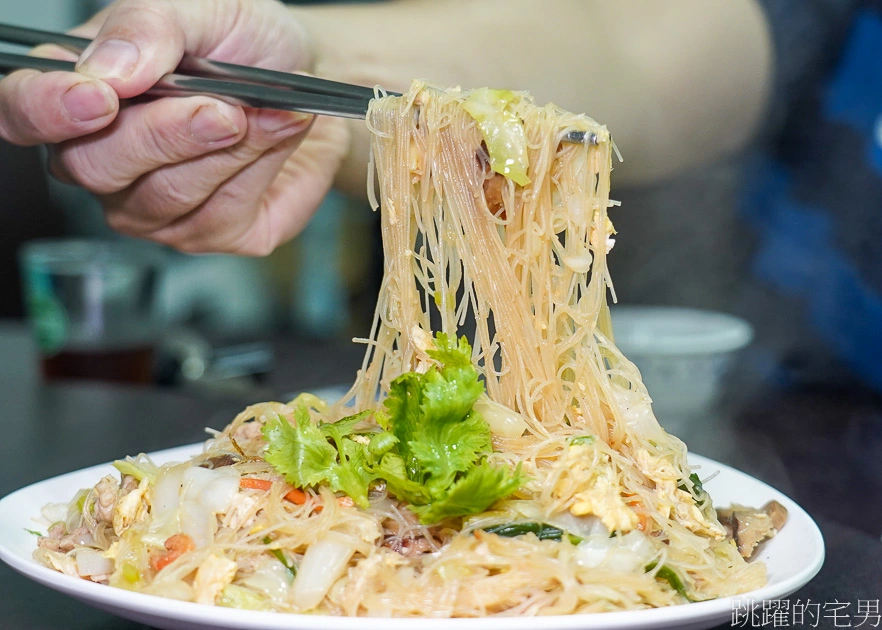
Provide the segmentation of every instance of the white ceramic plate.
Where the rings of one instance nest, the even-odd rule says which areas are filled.
[[[769,579],[767,586],[742,596],[656,609],[585,615],[467,619],[388,619],[350,618],[243,611],[164,599],[114,588],[67,576],[43,567],[31,559],[36,539],[24,529],[36,527],[33,519],[47,502],[67,502],[77,489],[94,485],[103,475],[117,472],[107,463],[43,481],[17,491],[0,500],[0,559],[25,576],[50,588],[72,596],[87,604],[123,617],[167,630],[247,629],[252,630],[528,630],[695,629],[709,628],[730,621],[732,608],[741,602],[781,598],[793,592],[817,574],[824,560],[823,538],[815,523],[797,504],[769,486],[739,471],[700,456],[690,455],[690,464],[701,467],[702,477],[718,469],[721,473],[707,484],[717,506],[735,503],[758,506],[774,498],[789,510],[787,526],[762,549],[759,559],[767,564]],[[182,461],[201,451],[201,444],[160,451],[150,456],[157,462]]]

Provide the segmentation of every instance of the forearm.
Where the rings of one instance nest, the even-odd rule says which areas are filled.
[[[402,90],[416,77],[444,85],[489,86],[530,90],[539,102],[552,101],[571,111],[583,111],[608,125],[626,160],[616,171],[617,184],[650,181],[739,148],[756,128],[764,110],[771,76],[771,48],[764,18],[754,0],[684,0],[611,2],[576,0],[397,0],[377,5],[340,5],[294,9],[312,39],[315,55],[314,71],[320,76]],[[363,124],[353,123],[353,149],[336,183],[344,190],[363,193],[368,136]]]

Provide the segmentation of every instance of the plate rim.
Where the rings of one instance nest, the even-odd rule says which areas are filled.
[[[14,523],[16,519],[5,517],[5,508],[31,493],[63,482],[65,478],[77,475],[108,473],[110,462],[90,466],[32,483],[0,498],[0,560],[24,577],[76,599],[83,603],[125,618],[118,611],[130,611],[151,617],[200,624],[213,624],[219,628],[259,628],[267,630],[298,628],[304,630],[363,630],[380,621],[389,630],[409,630],[417,626],[431,630],[454,628],[458,630],[511,630],[515,619],[529,619],[531,628],[600,629],[671,627],[672,622],[688,625],[719,618],[739,605],[748,605],[770,599],[780,599],[791,594],[815,577],[823,565],[826,553],[823,535],[812,517],[791,498],[763,481],[726,464],[689,452],[689,465],[716,469],[729,475],[745,477],[782,499],[792,517],[797,514],[808,528],[814,552],[799,571],[783,580],[743,594],[704,601],[659,608],[584,614],[470,618],[426,617],[350,617],[238,610],[175,600],[111,587],[62,574],[39,564],[9,547],[3,534],[3,522]],[[163,462],[189,457],[202,451],[204,441],[147,453],[150,457]]]

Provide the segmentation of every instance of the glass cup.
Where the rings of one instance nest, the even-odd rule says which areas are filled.
[[[162,265],[162,252],[157,247],[138,242],[77,239],[56,239],[28,242],[21,248],[20,255],[26,310],[41,357],[41,371],[45,379],[90,379],[134,383],[151,383],[154,371],[154,346],[158,329],[155,307],[157,288]]]

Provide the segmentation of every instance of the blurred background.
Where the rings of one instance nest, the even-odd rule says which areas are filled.
[[[762,4],[769,13],[776,47],[789,53],[779,59],[777,84],[767,126],[753,145],[727,161],[705,165],[655,185],[626,189],[613,183],[614,195],[623,205],[610,213],[620,234],[610,262],[619,304],[630,306],[674,306],[727,313],[745,319],[754,329],[753,343],[737,357],[750,368],[739,371],[744,380],[739,392],[769,384],[798,384],[802,382],[846,383],[856,379],[853,365],[813,326],[803,291],[781,290],[774,279],[762,278],[764,264],[791,265],[806,253],[790,248],[790,261],[759,261],[769,242],[768,229],[758,219],[763,201],[750,196],[765,185],[754,173],[778,148],[788,129],[818,98],[813,79],[827,72],[839,61],[857,2],[812,2],[814,20],[805,19],[810,10],[793,11],[785,30],[775,13],[789,4],[770,0]],[[263,260],[224,256],[191,256],[167,250],[164,276],[158,288],[158,309],[168,330],[185,330],[210,348],[277,338],[333,342],[367,335],[382,271],[377,216],[364,204],[333,192],[302,235]],[[107,229],[96,200],[81,190],[47,178],[41,149],[23,149],[0,142],[0,196],[4,207],[0,217],[0,318],[23,318],[24,311],[17,254],[22,243],[37,238],[56,236],[122,239]],[[99,0],[1,0],[4,21],[61,31],[85,19],[104,4]],[[868,266],[875,259],[858,216],[855,249]],[[255,359],[247,369],[270,370],[271,352]],[[873,374],[856,377],[875,382]]]

